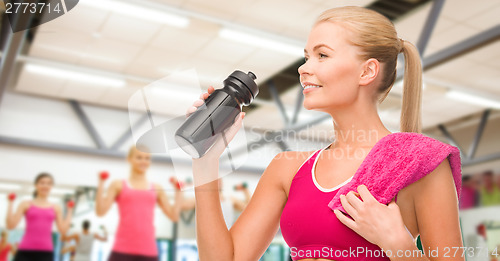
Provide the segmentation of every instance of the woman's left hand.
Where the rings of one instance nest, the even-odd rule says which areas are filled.
[[[382,204],[377,201],[370,192],[365,185],[360,185],[357,189],[361,199],[352,191],[344,195],[340,196],[341,203],[346,212],[352,217],[352,219],[347,216],[338,210],[334,211],[338,219],[345,225],[370,242],[379,246],[379,247],[388,246],[388,239],[394,240],[395,239],[408,238],[409,234],[406,229],[402,219],[401,213],[399,208],[393,199],[388,205]]]

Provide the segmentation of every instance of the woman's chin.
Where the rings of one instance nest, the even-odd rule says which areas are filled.
[[[319,107],[317,103],[316,103],[304,101],[303,106],[306,110],[317,111],[321,111],[320,106]]]
[[[144,168],[136,168],[135,171],[137,174],[145,174],[147,172],[147,168],[143,169]]]
[[[307,110],[314,110],[315,107],[313,103],[305,101],[304,100],[303,107]]]
[[[48,197],[50,193],[38,193],[38,195],[36,196],[43,198],[47,198]]]

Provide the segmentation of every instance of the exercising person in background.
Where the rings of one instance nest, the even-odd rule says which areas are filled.
[[[482,206],[493,206],[500,205],[500,188],[495,181],[495,177],[494,173],[490,170],[491,171],[487,171],[482,174],[482,187],[480,187],[480,201]]]
[[[68,253],[69,253],[69,261],[74,261],[76,246],[76,244],[75,240],[68,241],[64,241],[64,236],[61,241],[62,241],[63,245],[60,252],[63,256]]]
[[[250,192],[248,189],[248,184],[245,182],[242,183],[234,186],[234,190],[243,192],[245,197],[244,200],[239,199],[233,196],[232,198],[231,196],[231,200],[233,203],[233,207],[240,212],[244,210],[250,200],[251,196]]]
[[[74,251],[76,256],[71,260],[76,261],[90,261],[91,259],[92,247],[95,239],[103,242],[107,242],[107,231],[102,225],[101,228],[103,231],[103,237],[97,233],[90,233],[90,228],[91,224],[89,220],[85,220],[82,224],[82,232],[73,234],[69,236],[65,236],[61,239],[64,241],[69,241],[74,240],[76,243],[76,245],[70,246],[65,252]]]
[[[8,242],[8,235],[7,231],[3,230],[1,233],[0,244],[0,261],[6,261],[10,259],[8,259],[9,253],[13,255],[11,256],[14,256],[16,251],[16,247]]]
[[[110,255],[108,261],[158,261],[158,250],[155,236],[154,219],[154,210],[157,203],[164,214],[174,222],[178,222],[180,211],[180,201],[182,196],[177,189],[175,199],[175,203],[172,205],[163,189],[160,185],[149,182],[146,177],[146,172],[151,163],[151,159],[150,154],[139,150],[134,146],[129,151],[127,159],[130,165],[130,174],[127,180],[114,180],[109,187],[105,195],[104,192],[104,181],[107,177],[108,173],[101,173],[96,196],[96,212],[98,216],[102,217],[108,212],[114,202],[118,204],[120,220],[117,230],[114,244]]]
[[[6,225],[7,229],[14,229],[19,223],[24,215],[26,222],[26,230],[20,243],[14,261],[53,261],[54,257],[52,237],[52,225],[54,221],[60,234],[65,234],[70,226],[72,216],[73,204],[70,200],[68,204],[68,210],[64,219],[61,207],[48,201],[49,194],[54,184],[54,179],[49,173],[41,173],[35,179],[35,186],[34,199],[22,201],[15,212],[13,212],[13,202],[16,197],[9,197],[9,201],[6,218]]]
[[[242,183],[234,186],[234,191],[243,191],[245,198],[242,200],[234,196],[228,197],[225,196],[222,190],[222,179],[219,179],[219,188],[221,200],[221,205],[223,213],[224,218],[227,226],[230,227],[233,225],[237,217],[235,211],[242,212],[245,208],[250,200],[251,196],[246,183]]]
[[[242,200],[234,196],[230,197],[225,196],[222,189],[222,179],[219,179],[219,193],[221,201],[221,207],[224,219],[227,226],[230,228],[236,219],[235,211],[242,212],[245,208],[250,200],[251,196],[247,183],[244,182],[240,184],[234,186],[234,191],[243,191],[245,198]],[[182,209],[183,211],[195,209],[195,198],[191,198],[189,199],[183,199]]]

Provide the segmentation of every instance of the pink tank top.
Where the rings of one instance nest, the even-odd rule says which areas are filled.
[[[0,261],[8,261],[8,256],[11,249],[11,245],[10,244],[6,244],[0,251]]]
[[[335,187],[328,189],[323,188],[317,183],[314,172],[318,156],[326,148],[319,150],[314,153],[304,162],[295,175],[292,181],[287,202],[282,213],[280,221],[281,232],[291,251],[291,256],[293,260],[298,260],[308,258],[321,258],[330,260],[343,261],[347,260],[351,261],[370,260],[390,260],[377,245],[371,243],[339,221],[335,214],[328,206],[328,204],[339,189],[350,181],[352,177]]]
[[[113,251],[121,253],[136,255],[140,255],[156,257],[158,254],[154,225],[154,212],[157,196],[152,183],[150,189],[144,190],[135,189],[131,188],[127,181],[124,180],[121,191],[116,200],[119,210],[120,219],[113,248]]]
[[[21,250],[53,251],[52,232],[52,225],[56,217],[55,211],[53,207],[47,208],[38,207],[32,204],[31,204],[25,214],[26,223],[26,227],[25,232],[19,246],[20,251]]]

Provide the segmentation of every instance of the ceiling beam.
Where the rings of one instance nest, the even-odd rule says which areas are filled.
[[[299,114],[303,105],[304,96],[303,93],[303,88],[299,83],[298,88],[298,90],[295,107],[293,115],[291,122],[292,125],[297,123],[298,118]]]
[[[484,111],[481,117],[481,119],[477,130],[469,151],[467,154],[467,160],[471,160],[473,159],[480,141],[490,114],[491,110],[487,109],[489,110]]]
[[[14,72],[14,67],[16,64],[16,60],[18,56],[21,51],[23,45],[26,38],[27,30],[21,31],[14,33],[12,29],[16,26],[8,26],[12,22],[13,24],[22,23],[27,23],[30,19],[27,21],[24,20],[25,16],[19,15],[12,16],[15,20],[9,22],[6,15],[4,15],[3,22],[7,23],[8,25],[3,26],[6,31],[7,39],[3,50],[1,51],[6,54],[2,56],[0,62],[0,105],[2,100],[4,92],[5,92]]]
[[[439,124],[438,127],[439,129],[451,145],[452,145],[458,148],[460,152],[461,156],[461,158],[466,158],[466,154],[456,141],[451,134],[443,124]]]
[[[70,100],[69,102],[73,110],[76,114],[79,119],[94,142],[96,146],[100,149],[105,149],[106,145],[98,132],[85,112],[79,102],[78,102],[74,100]]]
[[[133,131],[140,127],[140,125],[144,124],[149,118],[149,114],[145,113],[129,128],[114,142],[110,148],[116,150],[120,148],[128,139],[132,137]]]
[[[492,42],[500,39],[500,24],[489,29],[472,36],[462,41],[452,45],[438,52],[423,59],[423,70],[428,70],[444,63],[448,61],[456,58],[479,48]]]
[[[436,24],[443,6],[445,1],[446,0],[434,0],[432,6],[425,23],[416,46],[421,56],[424,54],[429,41]]]
[[[499,160],[500,158],[500,152],[496,153],[494,153],[483,156],[472,158],[474,159],[464,159],[462,165],[463,167],[470,166],[474,165],[491,161]]]
[[[271,94],[272,97],[280,111],[282,116],[283,120],[285,126],[289,125],[290,122],[284,106],[282,102],[278,93],[278,91],[275,84],[274,84],[273,80],[269,80],[267,83],[267,85],[268,89]]]

